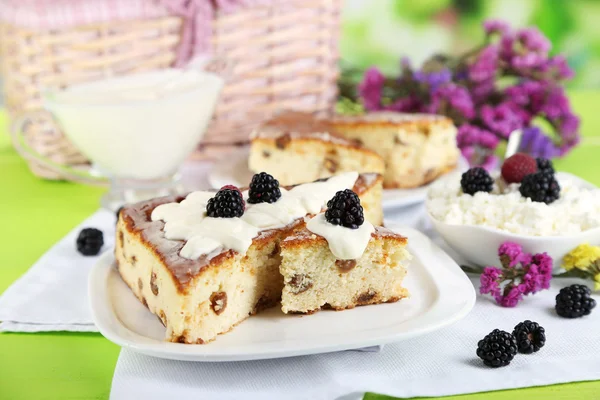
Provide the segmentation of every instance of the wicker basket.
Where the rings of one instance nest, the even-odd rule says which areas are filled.
[[[282,109],[296,109],[310,111],[325,111],[331,108],[337,95],[338,59],[337,49],[341,0],[292,0],[268,6],[247,7],[228,14],[217,12],[213,23],[212,52],[225,55],[233,67],[233,74],[223,91],[221,100],[200,149],[203,156],[216,154],[216,149],[246,142],[249,132],[257,123]],[[62,31],[36,32],[9,25],[0,26],[0,57],[5,84],[5,100],[11,117],[15,118],[22,112],[40,109],[40,90],[45,87],[61,87],[102,78],[170,67],[174,62],[183,22],[179,17],[166,17],[161,19],[89,25]],[[42,155],[56,163],[78,166],[87,162],[52,122],[52,118],[40,119],[28,125],[25,135],[26,142]],[[38,176],[51,179],[61,179],[56,173],[29,159],[30,168]]]

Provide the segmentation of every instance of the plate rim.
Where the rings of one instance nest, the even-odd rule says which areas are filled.
[[[158,342],[132,331],[121,322],[115,312],[110,298],[108,280],[113,272],[113,255],[110,250],[103,253],[90,273],[88,282],[89,302],[94,322],[99,331],[105,338],[118,345],[146,355],[161,358],[185,361],[206,362],[225,362],[270,359],[342,351],[403,341],[415,337],[425,335],[453,324],[466,316],[475,305],[476,293],[472,282],[449,255],[422,233],[412,228],[392,224],[389,228],[395,231],[400,229],[409,239],[409,247],[412,240],[422,249],[419,253],[420,262],[431,280],[435,281],[439,292],[437,297],[426,311],[401,323],[401,325],[425,318],[432,321],[422,327],[405,331],[387,332],[391,328],[385,328],[387,333],[382,336],[343,341],[336,344],[313,342],[310,347],[305,346],[294,349],[284,346],[280,348],[273,346],[269,349],[260,349],[256,351],[236,352],[210,351],[210,344],[197,346],[166,342]],[[126,329],[134,337],[141,339],[137,342],[118,333],[118,329]],[[445,284],[440,286],[439,282],[454,277],[454,290]],[[453,306],[457,299],[462,300],[460,305]],[[437,262],[426,262],[433,257]],[[447,308],[456,308],[449,312]],[[457,293],[463,297],[457,298]]]
[[[382,208],[389,211],[422,203],[426,200],[427,192],[431,185],[451,174],[466,170],[468,166],[467,160],[460,154],[456,167],[450,171],[440,176],[427,184],[414,188],[400,189],[402,188],[387,189],[383,189],[382,198]],[[215,188],[219,188],[226,184],[243,184],[240,182],[231,182],[225,178],[227,169],[230,168],[232,163],[240,163],[244,158],[247,159],[249,155],[249,146],[231,152],[228,156],[215,161],[207,176],[208,181],[211,187]],[[405,194],[402,197],[390,198],[399,192]]]

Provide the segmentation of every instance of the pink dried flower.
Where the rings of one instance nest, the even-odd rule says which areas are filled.
[[[480,294],[491,294],[492,296],[496,296],[500,294],[500,283],[502,275],[502,270],[498,268],[494,267],[485,267],[480,277]]]
[[[498,304],[504,307],[515,307],[523,298],[523,294],[518,286],[514,285],[507,285],[504,290],[504,294],[495,296],[495,299]]]
[[[513,104],[508,102],[504,102],[496,106],[492,106],[487,104],[481,107],[480,116],[487,128],[494,132],[498,133],[501,137],[508,138],[513,131],[519,128],[523,125],[523,118],[516,110]]]
[[[549,288],[552,277],[552,258],[545,253],[532,255],[523,251],[522,246],[513,242],[503,242],[498,249],[498,254],[503,268],[491,267],[485,267],[480,277],[480,294],[491,294],[498,304],[504,307],[514,307],[527,295],[534,294],[542,290]]]

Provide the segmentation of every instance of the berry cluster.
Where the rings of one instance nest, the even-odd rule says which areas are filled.
[[[561,289],[557,295],[555,309],[558,315],[565,318],[578,318],[590,314],[592,310],[596,305],[596,301],[591,296],[591,291],[586,285],[575,284]]]
[[[471,195],[473,195],[478,192],[491,192],[493,188],[494,180],[484,168],[479,167],[475,167],[470,169],[463,174],[461,178],[461,186],[464,193]]]
[[[95,228],[84,228],[79,234],[76,240],[76,246],[79,253],[86,256],[90,256],[97,255],[100,251],[104,243],[103,236],[103,232]]]
[[[533,201],[549,204],[558,199],[560,195],[560,187],[554,175],[554,169],[551,161],[544,158],[539,158],[535,159],[528,155],[522,153],[518,153],[505,160],[501,169],[501,175],[506,183],[520,183],[519,191],[523,197],[529,198]]]
[[[364,223],[363,207],[361,206],[359,197],[350,188],[343,191],[338,191],[334,197],[327,202],[327,209],[325,213],[325,217],[328,222],[335,225],[340,225],[352,229],[356,229]]]
[[[485,365],[496,368],[508,365],[513,359],[518,352],[528,354],[536,352],[544,346],[546,341],[545,332],[544,328],[535,322],[527,320],[516,325],[511,333],[499,329],[495,329],[479,341],[476,353],[478,357],[482,359]]]
[[[220,189],[213,198],[209,199],[206,208],[208,217],[217,218],[231,218],[240,217],[243,215],[245,208],[244,200],[242,194],[238,188],[234,186],[229,185]]]
[[[248,202],[252,204],[261,203],[275,203],[281,196],[281,192],[279,186],[279,182],[271,175],[265,172],[263,172],[254,175],[249,186],[249,193]]]

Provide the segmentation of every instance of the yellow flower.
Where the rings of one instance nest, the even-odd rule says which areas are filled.
[[[600,247],[596,246],[592,246],[587,243],[580,245],[567,254],[563,259],[563,266],[566,270],[570,270],[576,268],[581,270],[585,270],[589,268],[592,263],[600,258]]]
[[[600,273],[597,273],[594,277],[595,284],[594,289],[596,291],[600,290]]]

